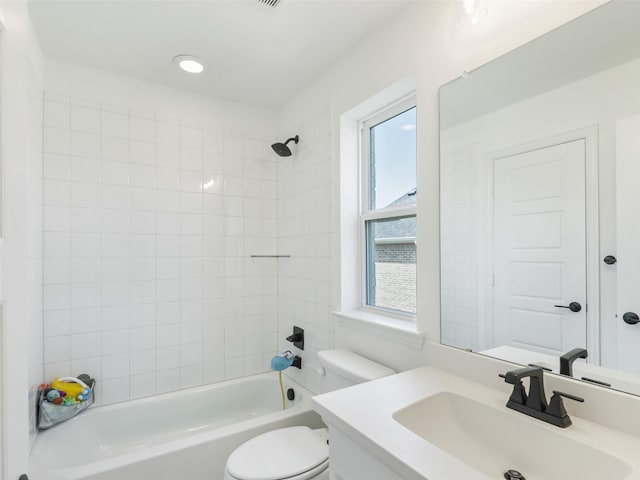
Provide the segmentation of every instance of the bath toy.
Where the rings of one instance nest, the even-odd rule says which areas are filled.
[[[57,397],[55,398],[54,398],[52,403],[59,405],[63,403],[63,398],[61,397]]]
[[[75,398],[77,395],[82,393],[84,389],[90,389],[83,381],[76,378],[70,377],[64,377],[62,378],[55,378],[53,382],[51,383],[51,387],[56,389],[65,391],[69,397]]]
[[[60,392],[52,389],[52,390],[49,391],[46,396],[47,401],[52,402],[50,403],[55,403],[54,400],[61,397]]]

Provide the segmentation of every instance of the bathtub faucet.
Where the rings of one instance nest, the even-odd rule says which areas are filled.
[[[301,357],[296,355],[294,356],[292,352],[287,350],[280,355],[273,357],[271,361],[271,369],[277,371],[281,371],[291,366],[301,369]]]

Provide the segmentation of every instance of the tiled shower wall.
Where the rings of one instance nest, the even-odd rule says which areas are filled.
[[[316,353],[333,346],[333,321],[331,312],[337,308],[337,300],[334,296],[335,277],[334,262],[335,257],[334,200],[332,164],[332,142],[331,111],[328,107],[305,113],[302,118],[288,120],[282,138],[299,134],[301,143],[293,147],[294,155],[278,161],[278,253],[292,257],[278,260],[278,291],[279,343],[280,349],[297,350],[283,338],[291,334],[293,325],[297,325],[305,329],[305,346],[302,370],[288,369],[287,373],[315,392],[319,391],[321,378],[313,367],[317,365]]]
[[[276,161],[269,147],[271,140],[254,133],[211,129],[191,118],[170,119],[123,107],[46,92],[44,104],[44,344],[45,378],[86,372],[99,379],[98,400],[107,404],[265,371],[276,348],[277,265],[274,260],[252,259],[249,255],[276,252]]]

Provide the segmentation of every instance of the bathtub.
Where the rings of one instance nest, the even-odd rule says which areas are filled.
[[[237,446],[260,433],[287,426],[305,425],[316,429],[323,426],[319,416],[312,411],[310,405],[311,392],[284,376],[285,389],[294,388],[295,399],[287,402],[287,409],[283,411],[277,373],[271,372],[258,375],[98,408],[92,408],[71,420],[38,434],[30,459],[30,480],[37,480],[222,480],[226,459]]]

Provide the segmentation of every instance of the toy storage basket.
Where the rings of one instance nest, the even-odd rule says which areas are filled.
[[[57,424],[61,423],[74,417],[91,406],[95,402],[94,395],[95,380],[88,386],[90,390],[89,398],[85,401],[71,405],[59,405],[46,401],[44,394],[44,390],[40,390],[38,405],[39,403],[38,414],[38,429],[47,429]]]

